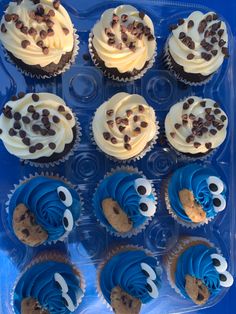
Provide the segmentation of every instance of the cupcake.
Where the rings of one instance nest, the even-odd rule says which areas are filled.
[[[167,63],[170,70],[174,73],[177,78],[186,83],[191,85],[198,84],[202,84],[208,81],[213,74],[219,69],[224,61],[224,59],[229,57],[228,50],[228,35],[226,25],[213,11],[206,14],[195,10],[188,18],[180,19],[176,25],[171,25],[172,32],[167,42],[166,49]]]
[[[65,258],[51,253],[49,256],[38,257],[26,268],[18,279],[14,289],[12,297],[13,309],[15,314],[57,314],[55,313],[67,314],[75,312],[84,295],[84,284],[80,272]]]
[[[80,216],[81,208],[81,204],[79,196],[77,192],[61,179],[56,179],[56,177],[51,177],[37,176],[20,183],[11,194],[8,201],[7,214],[8,223],[10,231],[23,243],[29,246],[34,247],[44,244],[49,244],[53,242],[64,240],[74,228],[76,223]]]
[[[96,66],[102,70],[109,78],[122,81],[129,81],[137,79],[143,76],[147,69],[151,67],[155,60],[157,46],[155,37],[153,24],[149,16],[142,12],[138,11],[135,7],[128,5],[121,5],[116,8],[112,8],[105,11],[98,22],[96,23],[91,32],[89,42],[89,49],[92,59]]]
[[[143,156],[152,147],[156,140],[158,132],[158,124],[156,123],[156,119],[154,109],[146,103],[145,99],[141,96],[136,94],[130,94],[121,92],[115,95],[109,100],[105,102],[97,109],[92,122],[93,137],[98,147],[107,155],[121,161],[126,161]]]
[[[24,0],[20,1],[10,2],[1,21],[1,25],[0,40],[10,58],[16,65],[20,69],[26,74],[30,74],[35,77],[49,77],[54,76],[63,72],[70,66],[73,61],[78,49],[78,44],[70,17],[64,7],[60,4],[60,0],[53,1],[49,0],[31,1],[33,0]]]
[[[133,169],[118,169],[111,174],[110,174],[101,181],[93,197],[93,206],[95,214],[100,223],[109,231],[117,235],[126,236],[136,234],[141,231],[156,211],[156,195],[150,181],[146,179],[144,175],[137,172]]]
[[[204,99],[197,97],[191,97],[172,106],[167,114],[165,121],[165,132],[168,140],[172,147],[178,152],[180,152],[196,158],[201,157],[220,146],[225,140],[227,133],[228,118],[227,118],[226,114],[214,100],[210,99]]]
[[[203,305],[219,294],[223,288],[230,287],[233,283],[233,277],[227,270],[228,266],[226,260],[212,244],[207,240],[202,238],[188,237],[187,238],[181,239],[174,250],[169,255],[166,260],[167,274],[171,285],[180,295],[198,305]]]
[[[183,225],[191,227],[196,227],[206,223],[214,218],[218,214],[226,208],[226,188],[224,183],[214,169],[210,167],[204,167],[198,164],[190,164],[178,169],[172,174],[167,184],[166,197],[166,204],[169,211],[174,218]]]
[[[98,289],[101,295],[116,314],[136,314],[140,313],[142,304],[146,304],[158,297],[161,283],[161,273],[162,271],[157,260],[142,249],[136,248],[132,248],[126,247],[112,255],[104,264],[100,266],[100,270],[98,272]]]
[[[60,160],[64,160],[70,155],[73,150],[75,142],[79,140],[79,133],[76,127],[76,120],[70,108],[66,106],[65,102],[59,97],[53,94],[45,93],[29,94],[19,93],[17,97],[13,97],[11,101],[7,102],[3,109],[0,119],[0,138],[3,142],[8,152],[24,160],[27,160],[43,164]]]

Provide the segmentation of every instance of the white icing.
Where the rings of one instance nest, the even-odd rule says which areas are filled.
[[[206,14],[198,11],[194,11],[188,18],[184,19],[184,24],[178,26],[178,28],[172,31],[172,35],[169,40],[169,51],[171,55],[177,64],[181,65],[186,73],[199,73],[205,76],[207,76],[215,72],[222,64],[224,60],[224,56],[218,42],[214,43],[212,50],[217,50],[218,52],[216,56],[212,56],[211,60],[209,61],[204,60],[201,56],[201,52],[206,52],[211,54],[211,52],[207,52],[200,44],[204,37],[204,33],[214,24],[220,21],[219,19],[214,20],[208,23],[205,31],[200,34],[198,31],[199,23],[209,15],[213,15],[215,12],[210,12]],[[195,44],[195,49],[190,49],[185,45],[182,42],[179,38],[179,33],[184,32],[187,36],[191,37]],[[223,46],[228,48],[228,37],[226,25],[222,20],[220,29],[225,30],[221,38],[227,43]],[[191,19],[194,23],[194,27],[188,28],[188,23]],[[188,60],[187,57],[189,54],[193,54],[194,56],[193,60]],[[210,41],[212,37],[212,36],[206,38],[206,41],[212,44]],[[217,35],[213,37],[216,37],[219,41],[219,36]]]
[[[132,51],[122,42],[121,37],[120,27],[121,17],[124,13],[128,15],[128,21],[121,24],[127,25],[135,21],[142,23],[150,28],[152,34],[154,35],[154,27],[152,22],[150,18],[145,14],[143,21],[139,16],[139,11],[132,6],[128,5],[122,5],[115,8],[109,9],[104,12],[99,22],[97,22],[92,31],[94,36],[92,41],[93,45],[99,56],[105,63],[106,67],[111,68],[116,67],[120,73],[124,73],[130,71],[136,70],[140,70],[144,67],[145,63],[153,58],[155,52],[156,46],[156,40],[148,41],[147,36],[143,36],[141,40],[139,40],[128,32],[126,32],[129,38],[128,42],[135,42],[136,50]],[[115,35],[116,43],[122,43],[122,50],[117,49],[115,46],[110,46],[108,43],[108,37],[105,33],[105,28],[111,29],[111,30]],[[119,16],[119,22],[112,29],[111,24],[113,13]]]

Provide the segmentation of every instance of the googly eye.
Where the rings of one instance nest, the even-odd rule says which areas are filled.
[[[135,188],[137,192],[140,196],[145,196],[150,195],[152,191],[152,187],[150,182],[146,179],[142,178],[138,178],[140,179],[135,180]]]
[[[220,281],[220,285],[223,287],[228,287],[232,286],[234,281],[233,276],[228,272],[226,271],[224,272],[219,275]]]
[[[73,228],[74,224],[74,220],[71,212],[69,211],[71,210],[66,209],[64,213],[63,220],[63,225],[65,229],[65,230],[70,232]]]
[[[144,274],[153,281],[155,280],[157,276],[156,275],[155,271],[147,264],[145,263],[141,263],[141,268]]]
[[[139,209],[140,213],[144,216],[149,217],[153,216],[155,214],[156,208],[155,204],[152,200],[145,197],[142,197],[139,204]]]
[[[55,281],[60,287],[63,293],[67,293],[68,291],[68,286],[65,280],[61,275],[62,274],[56,273],[54,275],[54,279]]]
[[[228,265],[226,259],[222,256],[218,254],[213,254],[211,255],[212,261],[214,266],[217,271],[217,272],[222,273],[227,270]]]
[[[220,178],[214,176],[210,176],[207,180],[208,187],[210,191],[213,195],[218,195],[222,193],[224,189],[224,184]]]
[[[59,197],[62,202],[66,207],[70,207],[72,205],[73,201],[72,196],[68,189],[66,187],[62,186],[61,186],[57,188],[57,192]]]
[[[221,195],[217,195],[215,196],[214,196],[213,200],[213,204],[215,212],[217,212],[217,213],[222,211],[224,210],[226,206],[226,202],[225,198]]]
[[[70,297],[67,293],[62,293],[62,297],[64,301],[64,303],[67,308],[70,312],[74,312],[76,308],[73,303]]]
[[[158,289],[154,282],[149,278],[148,277],[146,287],[148,292],[151,297],[152,298],[154,299],[158,297],[159,294]]]

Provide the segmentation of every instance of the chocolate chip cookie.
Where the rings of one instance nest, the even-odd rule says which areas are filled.
[[[111,294],[111,305],[115,314],[138,314],[140,313],[141,305],[142,305],[140,300],[131,296],[120,288],[118,285],[117,287],[113,288]]]

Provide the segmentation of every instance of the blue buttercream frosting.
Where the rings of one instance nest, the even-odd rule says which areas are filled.
[[[102,202],[104,199],[111,198],[119,204],[119,205],[131,220],[134,228],[136,228],[143,224],[148,218],[140,213],[139,207],[142,197],[137,191],[135,187],[135,181],[138,179],[143,178],[140,174],[136,173],[130,173],[123,171],[119,171],[106,178],[102,181],[94,195],[93,200],[93,205],[96,216],[100,220],[102,224],[106,225],[110,230],[115,231],[115,230],[109,223],[104,215],[102,206]],[[153,193],[146,196],[152,203],[155,203],[155,198]]]
[[[15,313],[20,314],[21,312],[21,303],[23,299],[31,297],[37,300],[42,308],[46,309],[51,314],[68,314],[72,312],[66,307],[66,302],[62,295],[62,287],[56,282],[54,277],[55,273],[60,274],[64,279],[67,285],[68,289],[67,295],[69,296],[75,308],[77,307],[78,300],[82,297],[83,293],[80,287],[80,281],[79,277],[75,275],[71,266],[68,264],[52,261],[46,261],[34,265],[30,268],[22,275],[17,284],[14,291],[14,299],[13,301]]]
[[[168,188],[168,195],[170,203],[172,209],[178,217],[187,222],[191,222],[190,218],[186,214],[184,209],[180,201],[179,194],[180,190],[186,189],[192,191],[196,201],[200,204],[202,208],[206,213],[206,218],[211,218],[216,217],[217,213],[214,208],[213,203],[213,195],[210,190],[207,181],[210,176],[220,177],[212,168],[206,168],[201,166],[197,164],[191,164],[176,170],[171,177],[169,181]],[[224,190],[221,194],[224,198],[226,198]]]
[[[14,209],[20,204],[24,204],[35,216],[36,223],[40,225],[48,234],[48,241],[58,240],[67,232],[64,224],[63,223],[64,215],[67,208],[69,210],[73,218],[73,227],[80,216],[81,207],[79,197],[76,191],[75,191],[62,181],[40,176],[31,179],[25,183],[21,184],[16,190],[10,199],[9,208],[9,224],[13,232],[12,224]],[[67,199],[63,200],[59,197],[58,188],[65,188],[67,192],[65,198],[72,198],[72,203],[70,206],[66,206]]]
[[[106,263],[101,272],[100,277],[100,287],[104,297],[106,301],[110,304],[111,300],[110,296],[113,288],[118,286],[124,291],[130,295],[134,297],[139,299],[143,303],[147,303],[151,301],[150,291],[147,287],[147,274],[144,273],[141,267],[141,263],[145,263],[151,267],[156,274],[156,279],[152,281],[158,290],[161,284],[160,273],[160,268],[157,261],[154,257],[148,256],[145,252],[141,250],[137,250],[133,251],[125,251],[115,255]]]
[[[189,297],[185,290],[185,284],[186,280],[185,279],[186,275],[189,275],[195,278],[201,280],[205,284],[209,291],[211,295],[217,295],[220,291],[220,276],[213,264],[212,260],[211,255],[217,253],[217,249],[208,247],[206,245],[200,244],[199,245],[195,245],[191,247],[184,251],[178,259],[177,264],[175,276],[175,283],[177,287],[184,296],[189,299]]]

